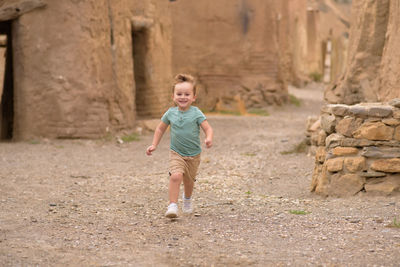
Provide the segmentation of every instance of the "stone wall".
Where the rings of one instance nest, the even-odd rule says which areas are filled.
[[[315,148],[315,166],[312,179],[311,190],[319,194],[329,196],[347,196],[354,195],[362,191],[371,194],[391,194],[400,193],[400,99],[395,99],[387,103],[364,103],[356,105],[330,104],[322,108],[322,113],[319,120],[311,123],[309,129],[312,133],[311,138],[311,143]]]

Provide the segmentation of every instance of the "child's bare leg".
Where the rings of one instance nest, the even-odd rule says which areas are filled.
[[[172,173],[169,180],[169,199],[170,203],[178,203],[179,189],[180,191],[180,185],[182,182],[183,178],[183,174],[181,173]]]
[[[190,198],[192,195],[193,190],[194,186],[194,184],[193,180],[185,176],[183,180],[184,186],[184,190],[185,196],[186,198]]]

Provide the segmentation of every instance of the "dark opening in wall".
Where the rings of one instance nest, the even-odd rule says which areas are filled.
[[[13,135],[14,113],[14,99],[13,76],[12,41],[11,28],[11,21],[7,21],[3,22],[0,22],[0,94],[0,100],[1,98],[0,107],[0,140],[8,140],[12,139]]]
[[[149,94],[149,72],[147,64],[148,48],[148,31],[144,28],[137,31],[132,31],[132,38],[134,69],[134,78],[136,91],[135,94],[135,101],[136,113],[138,118],[144,118],[148,117],[151,113],[151,96],[147,94]]]

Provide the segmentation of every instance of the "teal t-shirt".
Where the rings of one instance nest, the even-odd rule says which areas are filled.
[[[206,118],[204,114],[197,107],[192,106],[186,111],[181,111],[176,107],[169,108],[166,113],[162,116],[161,120],[165,123],[171,126],[171,137],[170,148],[174,151],[178,153],[183,156],[195,156],[201,153],[200,136],[200,125]]]

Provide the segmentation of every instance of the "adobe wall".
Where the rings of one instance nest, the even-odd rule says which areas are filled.
[[[308,34],[308,47],[309,51],[308,55],[309,69],[309,73],[315,79],[320,74],[322,82],[328,83],[338,78],[345,71],[347,56],[350,14],[351,4],[330,0],[310,0],[308,4],[308,8],[307,12],[308,16],[309,29]]]
[[[198,105],[210,110],[218,108],[227,109],[239,101],[243,101],[247,108],[258,108],[271,104],[281,104],[286,102],[288,93],[280,68],[280,50],[278,36],[279,20],[284,18],[279,16],[280,2],[269,0],[223,0],[219,1],[206,0],[202,1],[176,1],[172,6],[173,28],[173,73],[186,72],[191,73],[198,77],[202,86],[199,94]]]
[[[399,35],[400,17],[400,9],[398,1],[391,1],[387,0],[377,1],[372,1],[354,0],[352,8],[352,18],[349,49],[349,54],[347,64],[347,70],[342,77],[326,90],[325,95],[325,99],[330,103],[336,103],[353,104],[363,102],[386,101],[400,96],[400,79],[398,75],[400,71],[400,39]]]
[[[76,0],[54,1],[48,0],[46,7],[24,15],[13,21],[13,29],[15,112],[13,138],[17,140],[35,137],[68,138],[96,138],[115,130],[132,128],[136,117],[134,66],[132,52],[132,16],[148,16],[156,19],[149,30],[148,49],[154,57],[147,57],[149,74],[148,84],[150,89],[149,96],[153,101],[149,104],[153,110],[151,114],[159,115],[164,108],[166,95],[157,91],[169,83],[171,72],[170,63],[171,57],[169,36],[170,32],[169,9],[169,3],[155,5],[155,0],[139,1],[117,0],[94,0],[82,1]],[[167,27],[162,29],[161,24]]]
[[[383,49],[382,58],[379,71],[379,75],[375,81],[378,94],[378,101],[386,101],[390,99],[400,97],[400,48],[400,5],[399,1],[390,1],[388,27],[385,36],[385,45]]]
[[[309,68],[309,51],[313,49],[309,46],[310,38],[316,37],[316,32],[318,25],[317,20],[313,21],[309,21],[307,10],[307,1],[300,1],[284,0],[277,2],[281,4],[277,7],[278,34],[278,38],[280,59],[280,67],[281,75],[286,82],[297,86],[301,86],[308,80]],[[312,51],[312,57],[318,57],[321,61],[321,54],[316,51]],[[320,47],[319,43],[314,47]]]

